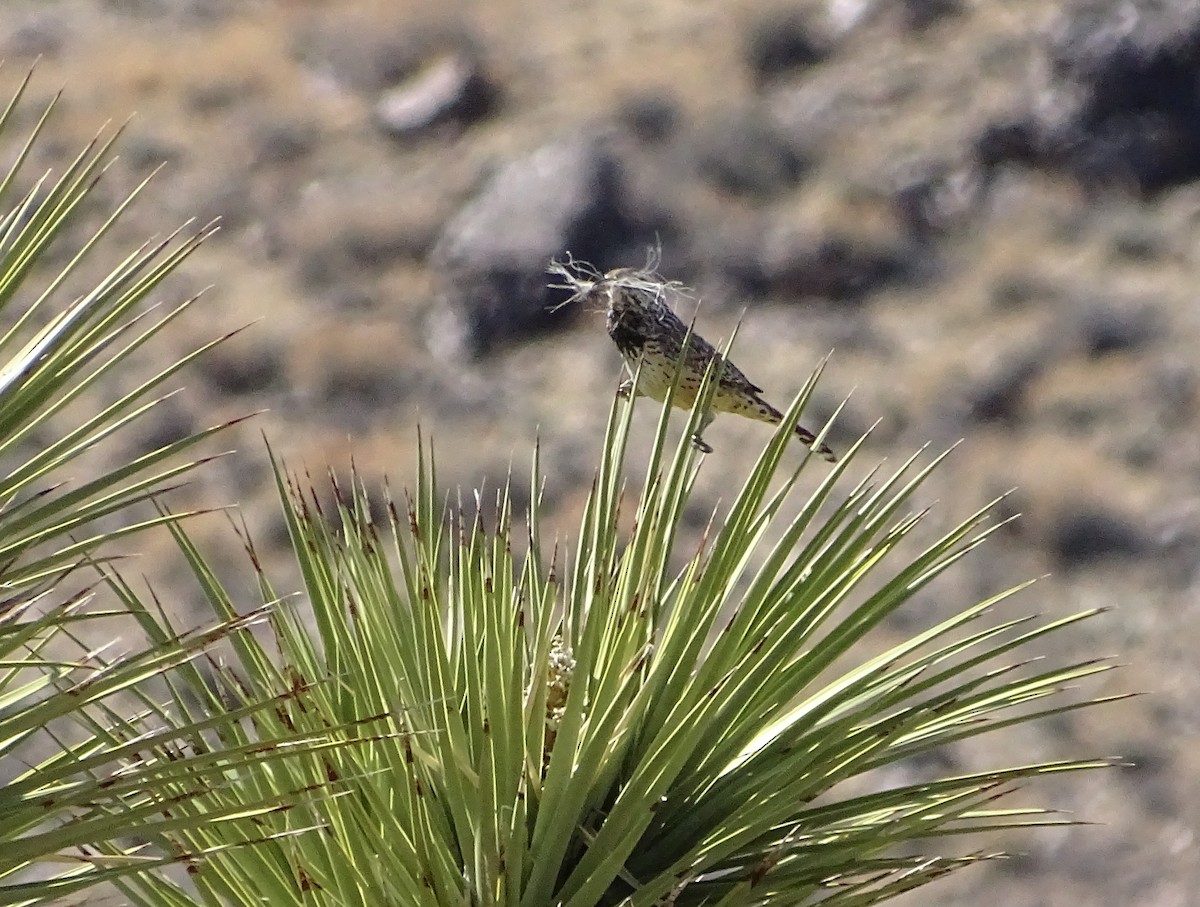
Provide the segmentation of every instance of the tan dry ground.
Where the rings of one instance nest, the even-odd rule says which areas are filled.
[[[569,527],[585,492],[619,364],[594,315],[563,334],[508,345],[483,361],[465,362],[430,352],[437,284],[423,262],[433,237],[493,167],[588,122],[605,122],[631,95],[669,96],[689,123],[746,103],[755,90],[742,62],[743,33],[763,4],[746,0],[387,2],[7,2],[0,23],[11,86],[36,52],[44,53],[34,88],[39,98],[66,84],[64,106],[52,129],[58,155],[75,148],[103,122],[136,112],[114,182],[126,186],[160,159],[169,165],[123,231],[128,242],[192,216],[225,218],[225,226],[174,285],[180,295],[213,283],[207,302],[171,342],[181,351],[198,338],[256,321],[194,376],[174,416],[176,427],[197,426],[264,406],[270,410],[237,433],[238,454],[209,471],[193,492],[207,504],[238,501],[257,535],[279,540],[259,432],[291,463],[344,468],[351,451],[369,479],[412,474],[416,419],[437,440],[444,480],[471,486],[503,477],[510,455],[522,471],[539,432],[556,526]],[[1097,685],[1098,694],[1148,689],[1153,695],[965,748],[955,756],[964,768],[1087,753],[1129,755],[1140,767],[1046,785],[1038,795],[1100,825],[1045,832],[1005,842],[1027,856],[951,880],[900,904],[949,904],[984,898],[1016,907],[1197,904],[1200,777],[1195,556],[1200,538],[1200,440],[1194,399],[1200,320],[1194,300],[1199,267],[1200,189],[1184,187],[1147,203],[1120,196],[1093,200],[1066,183],[1026,174],[1004,183],[984,216],[942,241],[942,274],[926,286],[882,289],[859,306],[779,299],[729,300],[720,281],[702,287],[701,329],[712,339],[727,334],[748,302],[738,344],[751,377],[784,403],[823,353],[837,346],[814,408],[822,416],[854,389],[839,445],[877,419],[883,420],[863,459],[898,461],[927,439],[937,447],[967,439],[928,489],[938,528],[1012,485],[1023,520],[877,640],[880,646],[948,610],[1028,576],[1055,572],[1013,606],[1057,615],[1092,606],[1113,608],[1048,655],[1115,653],[1130,667]],[[771,95],[778,111],[809,124],[817,149],[814,171],[794,189],[758,205],[686,179],[657,176],[690,220],[732,237],[834,228],[885,239],[897,229],[886,194],[915,159],[955,159],[988,119],[1031,102],[1043,35],[1060,6],[1040,0],[977,1],[922,33],[905,34],[887,11],[838,42],[832,57]],[[370,65],[381,39],[445,21],[467,23],[504,95],[499,113],[463,132],[397,145],[371,125],[372,92],[348,86],[344,73]],[[1126,518],[1152,542],[1145,555],[1064,568],[1048,550],[1059,517],[1093,505]],[[1100,296],[1154,306],[1164,329],[1130,353],[1088,358],[1077,339],[1081,302]],[[746,467],[745,444],[766,441],[767,429],[721,418],[713,427],[699,498],[704,507],[727,495]],[[1039,365],[1012,420],[989,425],[965,417],[969,395],[1007,362],[1031,354]],[[237,555],[228,532],[216,521],[201,532],[211,549]],[[997,289],[1020,281],[1034,288],[1025,302],[999,307]],[[338,62],[328,70],[304,55],[315,43]],[[169,584],[179,572],[163,566],[152,573]],[[637,417],[644,436],[653,416]]]

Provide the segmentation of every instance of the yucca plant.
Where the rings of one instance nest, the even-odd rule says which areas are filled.
[[[332,498],[277,465],[280,498],[304,585],[302,606],[271,610],[271,645],[244,638],[217,682],[197,676],[175,705],[195,721],[283,686],[309,692],[303,707],[259,713],[242,730],[262,738],[341,727],[371,729],[362,743],[279,765],[271,783],[286,791],[328,783],[333,794],[273,816],[236,818],[162,836],[161,847],[212,853],[182,885],[155,874],[126,879],[122,889],[137,904],[473,905],[872,904],[998,854],[952,848],[956,835],[1063,822],[1050,811],[1004,805],[1003,796],[1024,781],[1108,765],[1102,758],[1001,767],[891,787],[865,784],[888,767],[972,737],[1092,704],[1061,695],[1065,687],[1109,668],[1091,661],[1042,670],[1023,669],[1023,649],[1090,616],[1090,611],[1050,622],[997,613],[1014,589],[968,607],[881,654],[854,658],[864,637],[990,535],[987,506],[920,551],[904,545],[922,519],[918,494],[940,458],[848,481],[860,458],[857,445],[834,470],[815,476],[788,439],[813,386],[808,384],[723,515],[714,519],[699,550],[680,551],[679,529],[701,463],[686,439],[670,450],[665,409],[647,462],[631,462],[629,409],[615,401],[587,506],[571,548],[542,540],[537,499],[525,515],[514,515],[506,487],[495,495],[444,495],[426,446],[412,493],[373,501],[361,480],[332,484]],[[235,619],[235,604],[182,526],[170,528],[221,619]],[[215,793],[233,805],[262,793],[248,777]],[[313,827],[322,833],[273,838],[254,848],[220,852],[226,843]],[[264,605],[280,598],[247,538]],[[133,610],[141,606],[134,591],[109,570],[109,580]],[[684,438],[698,425],[708,392],[698,399]],[[532,488],[540,487],[540,463],[534,454]]]
[[[0,178],[0,407],[0,791],[0,904],[39,903],[148,866],[196,857],[180,850],[138,854],[131,833],[143,836],[178,827],[171,800],[219,784],[226,772],[282,756],[284,743],[308,744],[300,735],[284,735],[262,746],[212,753],[198,747],[210,724],[186,724],[135,704],[174,670],[262,618],[261,612],[241,615],[195,632],[172,633],[152,610],[130,615],[92,606],[93,569],[114,554],[114,543],[176,518],[150,508],[147,502],[175,486],[205,459],[199,446],[225,426],[214,426],[123,461],[112,449],[155,412],[178,372],[222,338],[216,338],[181,357],[163,358],[152,373],[138,378],[138,358],[195,300],[164,308],[147,304],[164,279],[202,243],[212,228],[184,229],[135,249],[107,268],[97,267],[104,241],[146,185],[139,184],[86,234],[98,211],[93,190],[111,164],[117,134],[92,141],[58,174],[25,175],[37,145],[49,128],[56,103],[50,103],[27,136],[17,139],[10,167]],[[298,793],[273,791],[269,798],[248,799],[239,805],[240,816],[284,808]],[[0,140],[8,140],[31,78],[26,77],[0,116]],[[139,624],[155,638],[152,645],[117,638]],[[87,291],[64,299],[69,287],[99,273]],[[118,464],[108,470],[98,465],[106,452]],[[233,712],[213,720],[235,722],[245,715]],[[269,697],[244,711],[275,705]],[[224,815],[210,810],[202,817],[209,822]]]

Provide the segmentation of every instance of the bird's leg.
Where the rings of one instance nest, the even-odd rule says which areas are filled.
[[[704,441],[702,437],[703,432],[711,423],[715,417],[715,413],[710,410],[703,415],[695,433],[692,435],[691,442],[697,449],[704,453],[713,453],[713,447]]]
[[[644,389],[640,386],[635,385],[634,377],[625,378],[618,387],[617,392],[618,397],[629,400],[636,396],[646,396]],[[634,371],[633,367],[627,364],[627,367],[630,371]]]

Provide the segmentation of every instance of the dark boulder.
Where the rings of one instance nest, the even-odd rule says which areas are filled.
[[[487,75],[478,56],[464,52],[455,52],[436,57],[410,78],[385,92],[376,103],[374,114],[377,124],[389,136],[400,139],[410,138],[426,132],[434,127],[450,124],[461,126],[469,124],[485,117],[493,111],[499,93]]]
[[[547,288],[546,269],[551,259],[569,252],[602,268],[614,265],[621,251],[634,249],[644,238],[627,213],[621,165],[605,141],[596,135],[581,134],[546,145],[503,166],[447,225],[430,256],[443,287],[440,311],[435,318],[435,346],[478,355],[487,352],[500,342],[544,331],[572,314],[566,310],[554,313],[547,310],[563,296]]]
[[[1070,9],[1048,41],[1048,76],[1037,108],[988,126],[975,143],[978,162],[988,168],[1003,163],[1019,163],[1067,173],[1089,189],[1127,189],[1146,196],[1199,178],[1200,170],[1200,7],[1177,0],[1131,4],[1114,0],[1093,0]]]
[[[824,60],[829,52],[827,39],[815,31],[807,16],[797,9],[784,8],[768,11],[755,20],[748,29],[744,44],[744,58],[747,67],[760,86],[783,76],[808,68]]]

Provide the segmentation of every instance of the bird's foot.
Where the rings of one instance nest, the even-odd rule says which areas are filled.
[[[634,384],[632,379],[624,379],[618,387],[616,392],[617,396],[623,399],[631,399],[633,395]]]
[[[692,435],[691,442],[694,447],[703,453],[713,453],[713,447],[703,440],[703,438],[698,434]]]

